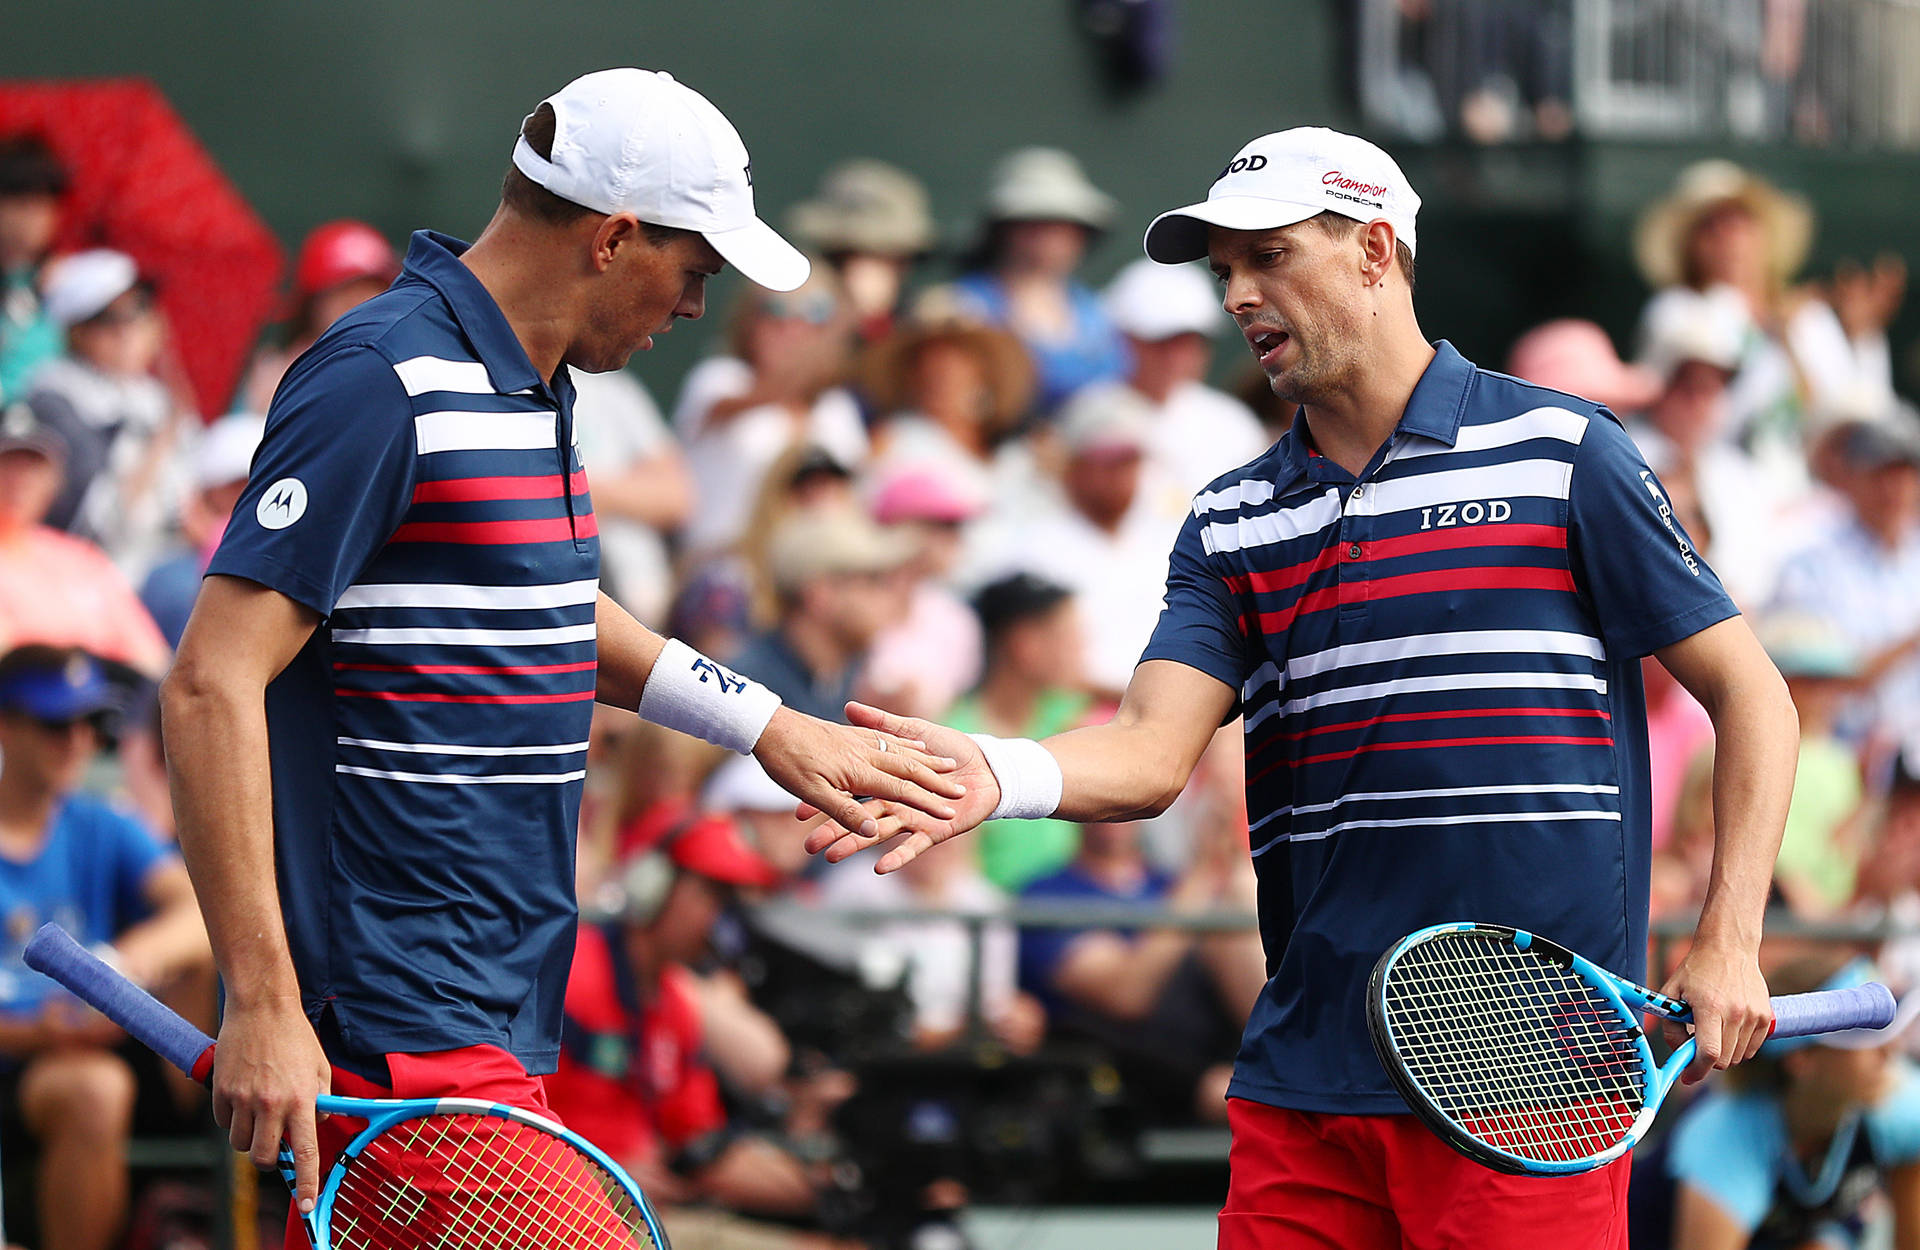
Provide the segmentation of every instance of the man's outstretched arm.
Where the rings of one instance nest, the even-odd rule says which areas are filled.
[[[750,750],[772,778],[800,800],[857,827],[868,818],[859,805],[861,797],[876,796],[905,805],[936,821],[954,817],[953,801],[965,794],[964,786],[950,775],[955,762],[926,750],[919,740],[877,729],[833,725],[782,706],[770,692],[681,644],[658,636],[602,592],[597,603],[598,671],[596,697],[601,702],[637,711],[645,718],[743,753]]]
[[[1019,778],[998,776],[974,737],[919,719],[902,717],[860,704],[849,704],[849,716],[856,725],[925,743],[929,751],[957,761],[953,777],[967,785],[951,819],[934,819],[894,802],[871,801],[865,806],[878,825],[870,834],[849,832],[844,821],[827,822],[808,836],[807,849],[836,863],[870,846],[897,839],[875,867],[881,873],[894,871],[934,845],[959,835],[997,814],[1054,815],[1077,822],[1135,819],[1158,815],[1177,798],[1218,727],[1232,710],[1236,694],[1230,687],[1192,667],[1172,661],[1151,659],[1138,666],[1118,711],[1109,723],[1072,730],[999,756],[1025,775]],[[1058,769],[1057,804],[1049,811],[1001,812],[1004,785],[1024,788],[1049,766],[1030,752],[1043,750]]]

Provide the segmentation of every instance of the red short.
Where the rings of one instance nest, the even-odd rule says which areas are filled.
[[[1305,1113],[1234,1098],[1228,1104],[1232,1137],[1229,1193],[1219,1217],[1219,1250],[1469,1250],[1626,1250],[1629,1157],[1589,1174],[1564,1178],[1519,1177],[1493,1172],[1455,1153],[1411,1115],[1364,1116]]]
[[[335,1066],[331,1090],[336,1095],[369,1098],[470,1098],[550,1114],[542,1079],[528,1074],[518,1060],[499,1047],[480,1045],[439,1052],[387,1055],[386,1061],[393,1085],[386,1088]],[[366,1126],[364,1120],[332,1117],[319,1121],[317,1133],[322,1184],[339,1153]],[[309,1241],[297,1212],[290,1210],[284,1250],[309,1250]]]

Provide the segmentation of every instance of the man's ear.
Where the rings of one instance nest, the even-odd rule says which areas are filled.
[[[591,239],[591,258],[596,272],[603,272],[612,265],[622,249],[637,246],[649,246],[637,218],[629,213],[615,213],[600,219]]]
[[[1364,226],[1361,232],[1362,255],[1361,266],[1366,285],[1377,285],[1395,264],[1397,240],[1392,226],[1383,219],[1376,219]]]

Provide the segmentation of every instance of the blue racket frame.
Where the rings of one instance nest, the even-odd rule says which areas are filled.
[[[205,1084],[210,1080],[216,1041],[85,949],[59,925],[45,924],[26,945],[23,958],[28,967],[47,975],[187,1075]],[[658,1250],[671,1250],[653,1207],[635,1182],[604,1151],[556,1121],[516,1107],[469,1099],[368,1099],[321,1094],[315,1102],[319,1112],[369,1121],[342,1151],[322,1185],[313,1211],[301,1217],[315,1250],[331,1250],[330,1218],[347,1165],[388,1129],[407,1120],[438,1114],[465,1114],[495,1117],[528,1125],[558,1136],[604,1168],[628,1193]],[[291,1155],[283,1143],[277,1166],[290,1191],[296,1188],[296,1175]]]
[[[1427,927],[1407,935],[1382,955],[1370,976],[1367,997],[1369,1035],[1381,1064],[1411,1110],[1453,1148],[1482,1165],[1513,1175],[1560,1176],[1590,1172],[1623,1156],[1641,1140],[1657,1116],[1662,1102],[1696,1055],[1696,1041],[1689,1036],[1663,1063],[1657,1062],[1641,1022],[1647,1014],[1682,1023],[1692,1022],[1689,1005],[1608,971],[1560,945],[1520,928],[1474,922],[1452,922]],[[1386,1000],[1388,972],[1409,949],[1440,936],[1472,932],[1509,942],[1518,950],[1537,952],[1566,967],[1600,993],[1628,1025],[1642,1065],[1644,1104],[1621,1141],[1604,1151],[1576,1160],[1550,1161],[1519,1156],[1469,1133],[1432,1099],[1399,1059]],[[1897,1006],[1887,986],[1874,983],[1848,989],[1772,997],[1774,1024],[1769,1036],[1798,1037],[1857,1028],[1881,1028],[1892,1021]]]

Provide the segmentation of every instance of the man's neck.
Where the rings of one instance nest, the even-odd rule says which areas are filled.
[[[1801,1087],[1789,1091],[1783,1102],[1783,1116],[1790,1141],[1803,1157],[1809,1152],[1828,1148],[1834,1135],[1853,1109],[1828,1098],[1814,1094]]]
[[[547,235],[522,223],[502,209],[460,259],[493,298],[541,379],[550,379],[557,373],[573,335],[573,311],[553,277],[563,262]]]
[[[1436,353],[1410,318],[1400,330],[1383,334],[1366,356],[1367,362],[1346,391],[1306,405],[1307,423],[1318,452],[1358,477],[1397,428],[1414,390]]]
[[[1130,850],[1108,852],[1084,847],[1077,858],[1078,865],[1087,877],[1111,892],[1124,895],[1136,894],[1146,879],[1146,865],[1138,854]]]
[[[854,659],[853,653],[839,643],[825,625],[805,615],[788,618],[781,628],[782,639],[799,659],[817,684],[837,680]]]
[[[1157,407],[1167,405],[1174,391],[1186,380],[1169,371],[1136,367],[1129,379],[1129,386]]]

